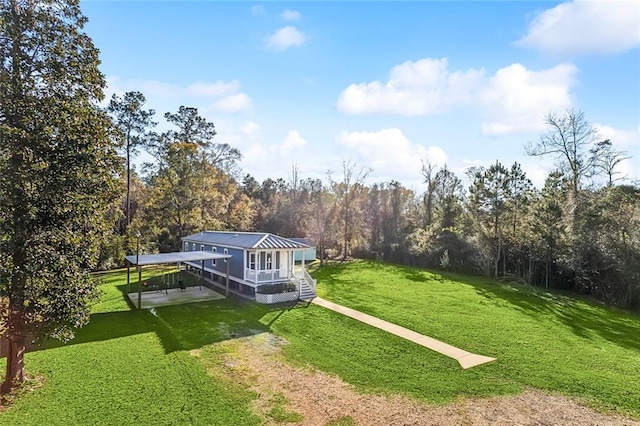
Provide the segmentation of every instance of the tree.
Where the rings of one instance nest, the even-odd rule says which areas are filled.
[[[3,394],[24,379],[24,351],[27,338],[40,339],[50,337],[65,340],[73,338],[73,330],[89,321],[89,303],[97,292],[88,271],[96,264],[99,241],[109,232],[106,211],[117,196],[116,177],[120,171],[120,161],[110,135],[110,118],[97,105],[103,96],[104,78],[98,69],[98,51],[83,30],[86,19],[81,13],[77,0],[36,1],[2,0],[0,4],[0,22],[2,29],[0,41],[0,224],[0,293],[4,301],[0,316],[0,331],[8,341],[8,355],[5,380],[0,389]]]
[[[612,187],[616,181],[624,180],[624,177],[618,178],[613,177],[621,173],[615,170],[622,161],[632,158],[624,151],[616,151],[613,147],[611,141],[608,139],[597,143],[592,150],[594,171],[596,174],[600,172],[605,174],[607,178],[607,186]]]
[[[451,171],[447,168],[446,163],[443,168],[436,173],[432,185],[433,197],[440,219],[439,228],[443,229],[451,227],[455,224],[455,220],[460,212],[460,201],[463,196],[463,189],[461,180]]]
[[[535,205],[533,212],[533,233],[541,241],[544,253],[545,273],[545,287],[549,289],[552,272],[552,267],[556,258],[556,252],[564,233],[564,229],[562,205],[565,197],[561,172],[556,171],[549,174],[546,180],[545,185],[541,192],[540,196]]]
[[[342,239],[343,243],[342,252],[344,261],[348,257],[350,250],[351,242],[354,236],[353,230],[355,202],[358,196],[364,188],[364,181],[371,170],[364,167],[358,167],[357,164],[351,161],[344,160],[342,163],[342,181],[333,181],[331,171],[327,172],[331,188],[340,207],[340,212],[343,232]]]
[[[114,94],[111,99],[107,110],[111,115],[115,124],[116,134],[116,140],[124,147],[126,155],[126,185],[125,218],[126,218],[124,230],[126,232],[131,222],[131,199],[130,195],[131,189],[131,156],[138,153],[137,149],[146,143],[147,129],[156,125],[152,120],[155,110],[144,110],[143,106],[146,100],[143,94],[139,92],[126,92],[122,98]]]
[[[241,156],[239,151],[224,144],[217,144],[212,141],[216,133],[214,124],[201,117],[196,108],[181,106],[176,114],[166,113],[164,118],[176,127],[161,134],[151,134],[147,150],[157,159],[155,164],[147,164],[149,192],[145,210],[146,218],[143,226],[150,229],[155,226],[151,233],[163,234],[163,250],[175,250],[179,248],[180,238],[188,233],[206,229],[227,229],[233,224],[241,228],[248,228],[253,215],[246,210],[252,206],[245,194],[240,195],[240,189],[231,173]]]
[[[550,155],[555,156],[560,170],[568,172],[571,179],[571,192],[575,203],[582,180],[592,168],[592,157],[590,153],[590,149],[597,139],[597,131],[586,121],[583,111],[568,109],[563,116],[551,112],[546,116],[545,123],[550,129],[541,136],[538,144],[529,144],[526,148],[527,154],[533,156],[543,156]]]
[[[494,275],[498,277],[498,270],[499,264],[503,251],[503,218],[507,210],[508,196],[509,170],[497,161],[489,169],[480,168],[473,170],[469,173],[473,183],[469,189],[470,195],[470,206],[481,226],[485,224],[485,229],[489,230],[488,234],[493,242],[494,246]]]
[[[425,228],[431,225],[432,221],[433,205],[433,201],[435,186],[435,180],[433,175],[435,170],[435,165],[429,161],[422,161],[421,173],[424,178],[424,182],[427,187],[423,197],[423,203],[426,211],[425,224]]]

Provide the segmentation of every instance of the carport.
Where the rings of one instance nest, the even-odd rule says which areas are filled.
[[[220,254],[212,252],[198,251],[190,251],[188,252],[178,252],[138,255],[140,254],[126,256],[127,263],[127,289],[130,288],[130,268],[135,265],[138,272],[138,295],[137,306],[140,310],[142,306],[142,266],[166,264],[175,264],[179,265],[186,262],[201,262],[200,284],[201,288],[204,281],[205,272],[204,265],[206,260],[228,259],[233,256],[226,254]],[[228,296],[229,290],[229,262],[227,262],[226,277],[226,291],[225,296]]]

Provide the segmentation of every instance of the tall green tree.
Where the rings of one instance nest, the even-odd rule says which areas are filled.
[[[245,211],[252,206],[247,196],[241,196],[239,187],[231,174],[241,156],[238,150],[227,145],[214,143],[213,139],[216,133],[214,124],[201,117],[196,108],[181,106],[176,114],[166,112],[165,117],[168,122],[174,125],[174,129],[158,134],[152,134],[147,149],[156,158],[156,162],[146,166],[149,191],[145,209],[145,220],[142,227],[148,228],[155,227],[152,233],[165,229],[166,243],[162,245],[162,249],[175,250],[179,248],[180,238],[188,233],[206,229],[227,229],[231,224],[240,225],[245,229],[249,227],[252,214]],[[234,221],[230,217],[230,212],[235,212]]]
[[[139,92],[133,91],[125,93],[121,98],[114,93],[111,99],[107,110],[112,117],[115,125],[116,134],[116,139],[125,150],[126,160],[126,174],[125,227],[124,231],[126,232],[131,222],[131,157],[137,154],[139,147],[146,143],[148,129],[156,125],[152,120],[155,111],[151,109],[147,110],[143,109],[146,100],[143,94]]]
[[[4,394],[25,378],[24,357],[26,339],[52,337],[67,341],[72,338],[74,329],[89,321],[89,303],[97,292],[87,271],[95,265],[99,242],[109,229],[105,213],[117,195],[116,177],[121,166],[115,147],[110,138],[110,119],[97,105],[103,97],[104,77],[99,71],[98,51],[83,30],[86,20],[82,14],[77,0],[0,0],[0,7],[0,243],[0,294],[4,301],[0,315],[0,331],[9,343],[5,379],[0,390]]]
[[[470,196],[469,201],[470,207],[486,237],[492,241],[494,246],[494,275],[498,276],[500,259],[503,255],[505,218],[509,196],[509,170],[498,161],[488,168],[478,168],[469,173],[472,183],[469,189]]]
[[[532,225],[534,237],[538,240],[539,244],[542,248],[544,263],[544,277],[545,287],[549,288],[552,277],[553,267],[558,257],[558,249],[563,239],[565,229],[565,225],[563,219],[563,211],[562,207],[566,197],[566,194],[561,172],[556,171],[549,174],[546,180],[545,185],[536,201],[533,211]]]

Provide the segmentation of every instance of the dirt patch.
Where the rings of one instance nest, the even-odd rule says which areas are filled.
[[[319,372],[295,368],[284,362],[280,354],[280,347],[287,343],[282,339],[269,333],[229,340],[218,344],[226,349],[223,364],[224,374],[231,380],[243,382],[259,394],[254,403],[254,409],[264,418],[267,425],[281,424],[285,422],[293,423],[302,416],[303,420],[300,424],[311,425],[343,424],[370,425],[508,425],[627,425],[640,426],[639,422],[617,416],[607,416],[566,397],[530,390],[516,396],[475,399],[462,399],[446,406],[429,405],[404,396],[386,396],[362,394],[338,377]],[[283,414],[279,418],[273,415],[274,409]]]

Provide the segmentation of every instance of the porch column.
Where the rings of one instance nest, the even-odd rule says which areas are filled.
[[[304,276],[305,266],[305,251],[307,251],[303,249],[302,252],[302,268],[303,274]]]
[[[141,275],[141,266],[139,265],[137,265],[138,273],[138,308],[140,311],[141,307],[142,290]]]
[[[256,268],[257,266],[255,281],[256,284],[259,284],[260,280],[260,272],[262,269],[261,255],[262,253],[261,251],[257,251],[256,254]]]
[[[130,267],[131,265],[129,261],[127,261],[127,294],[131,293],[130,292]]]
[[[203,259],[201,262],[201,275],[200,286],[199,290],[201,290],[202,286],[204,283],[205,264],[205,262]]]

